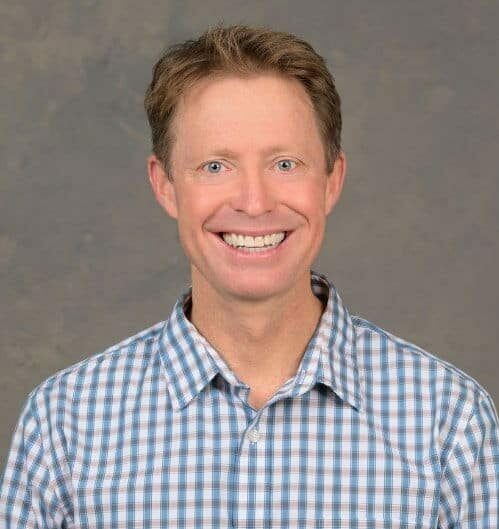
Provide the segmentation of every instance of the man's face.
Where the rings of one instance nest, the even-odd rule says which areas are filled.
[[[173,126],[175,140],[171,157],[173,183],[168,181],[161,165],[153,154],[148,161],[149,177],[158,201],[171,217],[177,219],[180,242],[190,262],[193,281],[226,299],[260,300],[291,291],[305,275],[309,284],[309,270],[322,244],[327,216],[341,194],[346,163],[342,152],[331,174],[326,173],[324,149],[309,96],[298,81],[268,74],[244,79],[233,76],[203,79],[185,93],[179,104]],[[288,235],[276,249],[260,253],[250,253],[231,248],[220,236],[220,232],[242,234],[255,231],[266,234],[285,231]]]

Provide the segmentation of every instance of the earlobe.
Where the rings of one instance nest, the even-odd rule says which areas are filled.
[[[338,200],[341,194],[344,182],[346,171],[346,159],[342,150],[335,161],[332,172],[327,175],[325,198],[325,212],[326,216],[330,214]]]
[[[167,213],[171,218],[178,219],[178,212],[176,194],[173,183],[169,178],[160,160],[153,154],[148,157],[147,162],[148,173],[149,181],[156,199],[160,205]]]

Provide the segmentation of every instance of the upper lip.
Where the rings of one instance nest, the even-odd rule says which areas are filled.
[[[246,235],[254,237],[268,235],[282,232],[287,233],[292,230],[282,229],[276,229],[254,230],[230,230],[224,231],[226,230],[215,232],[220,234],[227,233],[234,233],[240,235]]]

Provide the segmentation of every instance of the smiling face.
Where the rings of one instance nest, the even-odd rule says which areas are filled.
[[[270,74],[245,78],[230,76],[203,79],[185,93],[179,104],[173,126],[175,139],[170,159],[173,182],[169,181],[156,157],[152,155],[148,160],[149,177],[157,200],[170,216],[177,219],[180,242],[191,264],[192,283],[207,292],[228,299],[261,300],[285,293],[301,285],[310,290],[309,269],[322,244],[327,216],[338,199],[342,188],[346,166],[343,152],[339,156],[331,173],[326,173],[324,149],[310,98],[298,81]],[[219,237],[219,232],[266,234],[280,231],[289,232],[284,242],[274,250],[261,253],[246,253],[232,249]]]

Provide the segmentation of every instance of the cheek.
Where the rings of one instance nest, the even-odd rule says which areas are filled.
[[[315,216],[324,214],[324,202],[325,192],[324,187],[318,184],[304,183],[301,185],[296,186],[292,189],[287,190],[285,202],[295,209],[309,216]]]
[[[199,231],[200,227],[206,222],[215,211],[219,202],[216,197],[202,189],[187,189],[181,196],[179,202],[179,228],[185,232],[194,232]]]

